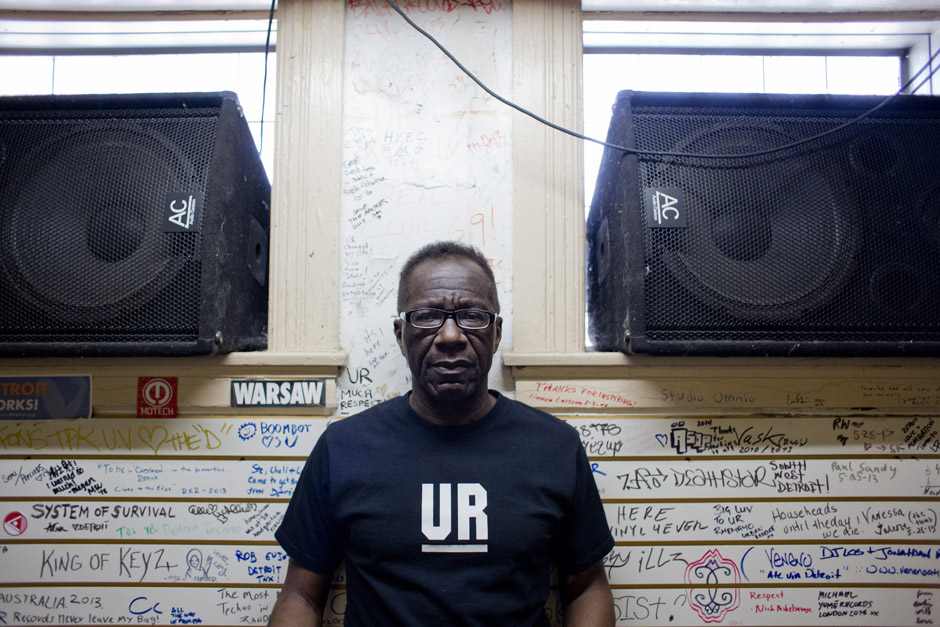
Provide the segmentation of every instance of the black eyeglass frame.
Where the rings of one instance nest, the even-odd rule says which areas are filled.
[[[441,328],[446,322],[447,318],[453,318],[457,326],[463,330],[476,331],[485,330],[494,324],[499,314],[485,310],[476,308],[468,308],[453,310],[447,310],[429,307],[421,307],[405,312],[399,312],[399,318],[405,321],[414,328],[420,330],[435,330]],[[430,327],[417,326],[412,320],[412,314],[421,311],[432,311],[441,313],[443,316],[439,325]],[[463,326],[457,316],[462,313],[471,311],[488,316],[488,321],[486,325],[481,327]]]

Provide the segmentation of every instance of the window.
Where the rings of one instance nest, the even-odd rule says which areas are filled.
[[[4,22],[0,39],[0,95],[148,93],[231,91],[237,92],[269,178],[273,175],[274,148],[275,54],[268,54],[266,81],[264,46],[267,34],[267,20],[227,20],[112,22],[71,21],[51,22],[10,20]]]
[[[589,20],[584,22],[584,124],[586,136],[605,140],[612,108],[619,90],[770,93],[892,94],[898,90],[906,73],[905,63],[912,49],[928,42],[932,24],[790,23],[632,22]],[[585,210],[591,201],[603,149],[599,144],[584,142]]]
[[[585,13],[583,71],[584,133],[589,137],[605,140],[611,117],[611,108],[619,91],[627,89],[641,91],[775,93],[813,93],[887,95],[895,93],[912,73],[931,55],[930,35],[938,26],[930,23],[767,23],[747,19],[736,23],[623,21],[593,20]],[[592,142],[584,142],[584,215],[588,215],[604,147]],[[914,83],[915,90],[931,92],[930,78],[924,84]],[[591,341],[586,332],[585,347],[591,349]]]

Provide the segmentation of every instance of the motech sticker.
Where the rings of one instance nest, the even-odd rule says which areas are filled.
[[[159,418],[164,417],[169,418],[176,417],[178,412],[177,394],[178,390],[178,377],[138,377],[137,418]]]
[[[306,407],[323,407],[325,403],[325,380],[297,380],[279,381],[257,380],[231,381],[231,407],[281,407],[285,406]]]

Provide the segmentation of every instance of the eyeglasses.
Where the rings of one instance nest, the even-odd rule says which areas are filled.
[[[494,323],[498,314],[479,309],[462,309],[451,311],[433,308],[420,308],[405,312],[400,312],[399,317],[418,329],[436,329],[441,327],[448,318],[453,318],[458,326],[463,329],[474,330],[484,329]]]

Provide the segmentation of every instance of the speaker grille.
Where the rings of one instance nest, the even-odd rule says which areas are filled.
[[[167,193],[205,192],[219,109],[193,108],[188,110],[152,108],[60,111],[0,111],[0,145],[7,162],[0,165],[0,266],[6,286],[18,295],[0,306],[0,335],[18,342],[53,342],[67,336],[72,342],[171,342],[196,340],[199,331],[200,233],[162,232]]]
[[[838,344],[881,343],[894,343],[902,353],[906,342],[940,342],[940,169],[935,163],[940,150],[940,106],[935,98],[909,97],[843,129],[838,128],[881,100],[865,98],[686,96],[624,92],[615,108],[609,141],[645,150],[693,155],[752,155],[717,159],[689,156],[625,156],[609,149],[605,155],[588,229],[595,252],[607,244],[596,241],[600,220],[612,220],[626,236],[629,280],[641,286],[645,310],[637,316],[638,302],[629,303],[634,320],[625,312],[615,329],[610,321],[607,281],[619,281],[616,271],[606,278],[597,268],[617,265],[617,260],[593,260],[589,282],[592,335],[601,348],[623,347],[624,335],[643,333],[645,343],[671,343],[670,352],[697,352],[695,342],[724,344],[777,343],[778,353],[801,343],[826,342],[829,352],[839,352]],[[651,194],[664,189],[680,193],[685,224],[666,228],[650,224],[645,215]],[[826,132],[831,134],[780,151],[766,152]]]

